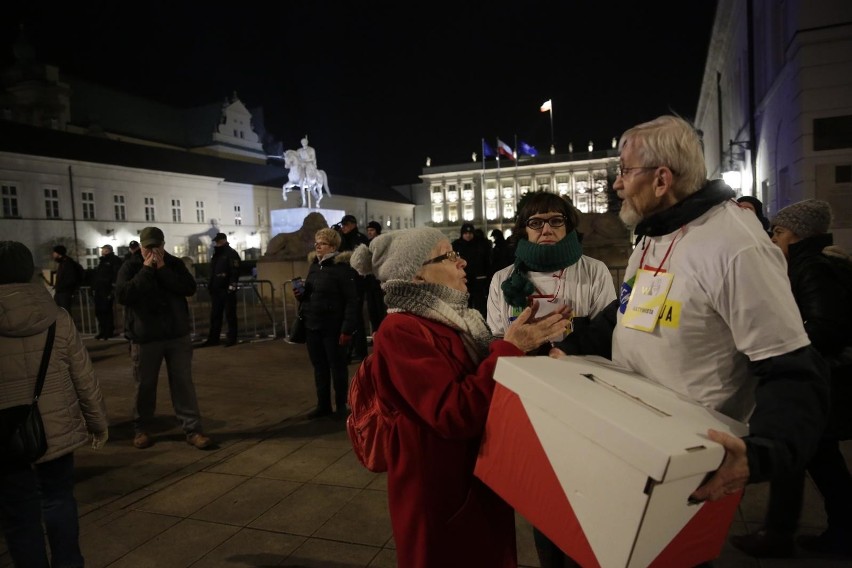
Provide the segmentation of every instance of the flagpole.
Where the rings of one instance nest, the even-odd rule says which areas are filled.
[[[551,136],[551,155],[555,154],[555,140],[554,131],[553,112],[553,108],[552,99],[550,99],[551,102],[549,112],[550,116]]]

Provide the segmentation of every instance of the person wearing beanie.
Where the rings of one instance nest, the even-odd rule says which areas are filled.
[[[491,274],[491,242],[483,235],[477,238],[475,226],[470,221],[462,224],[459,238],[452,242],[453,250],[460,254],[467,262],[466,271],[469,296],[469,307],[476,308],[485,318],[487,311],[488,288]]]
[[[353,252],[337,250],[341,243],[341,234],[330,228],[323,228],[315,233],[315,251],[308,255],[309,270],[302,289],[294,287],[294,295],[299,303],[298,313],[306,332],[306,346],[313,370],[318,406],[307,415],[310,420],[334,414],[332,404],[332,385],[337,418],[346,419],[347,412],[349,348],[357,329],[358,313],[363,305],[357,293],[356,282],[359,276],[348,263]]]
[[[770,223],[764,214],[764,208],[762,202],[754,196],[742,196],[737,199],[738,207],[751,211],[757,217],[765,231],[770,235]]]
[[[375,221],[370,221],[367,225],[367,237],[370,241],[377,236],[382,233],[382,228],[381,224]]]
[[[506,267],[514,264],[515,258],[514,246],[507,241],[503,233],[500,229],[493,229],[489,235],[493,241],[493,245],[491,261],[491,267],[492,273],[496,273]]]
[[[359,231],[357,218],[353,215],[347,214],[341,219],[340,226],[341,241],[339,247],[339,251],[351,251],[361,244],[369,244],[370,239]],[[368,349],[366,326],[363,308],[358,310],[355,332],[349,345],[348,357],[350,362],[362,361],[366,356]],[[366,302],[367,284],[366,279],[360,276],[356,276],[355,282],[359,305],[363,307]]]
[[[394,411],[393,440],[388,455],[387,490],[398,565],[413,568],[485,566],[500,567],[517,566],[513,510],[472,474],[494,387],[493,372],[498,356],[520,356],[535,349],[566,326],[564,309],[533,322],[534,308],[526,309],[505,332],[504,338],[494,340],[481,314],[468,306],[465,268],[467,264],[438,228],[413,228],[383,234],[353,252],[350,263],[361,274],[373,274],[382,283],[388,314],[374,338],[374,348],[368,369],[380,401]]]
[[[80,287],[84,282],[85,272],[82,266],[72,258],[68,256],[66,247],[62,245],[57,245],[53,247],[52,257],[57,263],[57,267],[54,279],[54,299],[57,304],[70,313],[74,296]]]
[[[125,308],[125,335],[130,341],[131,360],[136,391],[133,411],[134,447],[141,450],[151,447],[155,440],[149,433],[155,416],[160,368],[165,360],[172,406],[185,434],[187,443],[200,450],[215,449],[215,443],[203,432],[202,421],[192,375],[192,361],[193,353],[189,310],[187,298],[196,294],[197,284],[183,260],[165,252],[165,235],[159,227],[150,226],[142,229],[140,237],[141,254],[135,254],[121,266],[115,286],[116,298]]]
[[[98,266],[94,269],[91,287],[94,295],[95,311],[98,324],[98,333],[94,339],[107,340],[115,336],[114,311],[114,286],[122,261],[114,252],[111,244],[104,244],[100,250],[101,254]]]
[[[795,552],[795,542],[808,552],[836,555],[852,559],[852,477],[839,448],[839,440],[852,438],[852,385],[848,382],[852,376],[852,263],[834,253],[832,235],[829,231],[832,214],[830,205],[824,201],[809,199],[781,209],[772,221],[772,242],[781,249],[788,262],[787,272],[790,286],[810,341],[831,367],[831,409],[827,428],[813,456],[803,470],[774,476],[770,484],[770,493],[763,527],[752,534],[731,537],[732,545],[754,557],[792,557]],[[795,540],[804,494],[806,472],[810,475],[823,499],[828,521],[828,528],[819,535],[801,535]]]
[[[5,454],[0,461],[0,520],[12,564],[16,566],[83,566],[84,562],[79,543],[79,525],[77,503],[74,496],[74,450],[88,444],[99,450],[108,440],[108,421],[105,402],[88,353],[68,312],[58,307],[43,284],[33,281],[34,265],[31,251],[19,241],[0,241],[0,357],[6,362],[0,375],[0,409],[32,404],[40,364],[49,334],[53,333],[51,352],[38,405],[47,441],[47,451],[34,464],[16,461]]]
[[[583,255],[576,229],[579,222],[579,213],[567,198],[547,191],[538,191],[525,195],[518,204],[517,217],[512,233],[517,237],[514,263],[498,271],[492,279],[488,296],[488,324],[495,336],[502,336],[511,323],[532,301],[539,302],[544,309],[558,305],[571,306],[573,312],[572,329],[587,325],[591,318],[602,312],[616,297],[612,276],[604,263]],[[546,566],[554,556],[562,557],[559,548],[537,529],[533,530],[541,565]],[[567,329],[551,339],[561,342]]]

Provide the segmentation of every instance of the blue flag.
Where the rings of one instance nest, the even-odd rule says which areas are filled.
[[[492,157],[496,156],[494,151],[483,138],[482,141],[482,153],[484,157]]]
[[[523,141],[519,141],[519,146],[520,152],[522,155],[526,155],[534,157],[538,155],[538,151],[532,146]]]

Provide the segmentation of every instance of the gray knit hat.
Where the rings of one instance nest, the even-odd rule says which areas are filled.
[[[438,243],[448,239],[440,230],[433,228],[415,228],[390,232],[379,235],[371,241],[369,247],[361,245],[353,251],[350,261],[351,266],[362,275],[373,274],[381,282],[392,280],[411,280],[420,268],[429,258],[429,254]]]
[[[31,281],[34,273],[34,264],[33,257],[30,250],[23,244],[15,241],[0,241],[0,284],[23,283],[27,283]]]
[[[832,212],[828,202],[820,200],[809,199],[788,206],[780,210],[772,221],[771,225],[783,227],[791,231],[801,238],[806,238],[816,235],[828,233],[831,224]]]

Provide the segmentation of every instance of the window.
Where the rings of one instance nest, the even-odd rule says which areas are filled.
[[[81,194],[82,202],[82,215],[84,220],[95,220],[95,212],[94,193],[92,192],[83,191]]]
[[[125,197],[122,195],[114,195],[114,214],[115,220],[120,221],[126,221],[126,214]]]
[[[178,199],[171,199],[172,217],[172,221],[176,223],[180,223],[182,219],[181,210],[181,201]]]
[[[3,216],[7,218],[15,217],[19,217],[18,201],[17,190],[16,186],[6,185],[2,185],[2,189],[0,192],[2,194]]]
[[[846,165],[842,166],[835,166],[835,184],[843,184],[852,182],[852,165]]]
[[[237,225],[241,225],[242,223],[241,212],[241,208],[240,204],[235,204],[234,207],[234,224]]]
[[[152,222],[156,221],[155,214],[155,206],[153,197],[144,197],[145,211],[145,220],[148,222]]]
[[[100,248],[94,247],[96,248],[88,248],[84,249],[84,264],[87,269],[92,269],[97,268],[99,264],[100,254]]]
[[[196,215],[197,223],[205,223],[204,201],[196,201]]]
[[[45,206],[45,216],[50,219],[54,219],[59,218],[59,205],[58,190],[53,188],[44,188]]]

